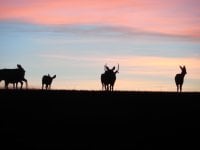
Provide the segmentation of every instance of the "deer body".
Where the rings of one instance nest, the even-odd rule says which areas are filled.
[[[184,78],[187,73],[186,71],[186,67],[184,65],[183,67],[181,66],[180,65],[181,73],[175,75],[175,81],[177,88],[177,92],[182,92],[182,86],[184,82]]]
[[[112,69],[109,69],[105,64],[105,72],[101,74],[101,80],[102,86],[102,90],[111,91],[115,90],[114,89],[114,85],[116,80],[116,73],[119,73],[119,66],[118,64],[118,68],[116,71],[114,66]]]
[[[45,84],[45,89],[48,90],[46,89],[51,89],[52,80],[56,78],[56,75],[52,76],[52,77],[48,74],[49,75],[44,75],[42,78],[42,88],[43,90]]]
[[[24,78],[25,74],[25,70],[21,67],[22,66],[18,64],[16,69],[0,69],[0,81],[3,80],[5,81],[5,88],[8,89],[9,82],[10,84],[11,82],[13,84],[13,88],[16,88],[17,90],[18,86],[18,82],[22,83],[21,84],[21,90],[23,85],[23,80],[26,84],[26,89],[27,87],[27,79]]]

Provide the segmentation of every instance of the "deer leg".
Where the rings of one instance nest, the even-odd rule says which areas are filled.
[[[110,85],[110,91],[112,91],[112,85]]]
[[[177,90],[178,93],[179,88],[178,84],[176,84]]]
[[[5,89],[8,89],[8,83],[9,82],[5,81]]]
[[[180,84],[180,92],[182,92],[182,84]]]
[[[15,83],[15,88],[18,89],[18,82]]]
[[[109,91],[109,83],[106,88],[106,91]]]
[[[23,81],[19,82],[21,83],[21,88],[19,89],[22,89],[23,85]]]
[[[106,88],[106,91],[109,91],[109,83]]]

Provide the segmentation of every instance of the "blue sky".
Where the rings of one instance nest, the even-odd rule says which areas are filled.
[[[26,69],[26,77],[29,82],[29,87],[34,88],[40,88],[42,75],[47,74],[54,75],[56,73],[57,77],[53,83],[52,88],[57,89],[72,89],[101,90],[100,78],[100,74],[104,72],[103,67],[106,63],[109,67],[120,65],[119,75],[117,73],[116,90],[145,90],[166,91],[175,90],[174,75],[180,72],[179,65],[186,65],[188,68],[188,74],[185,78],[184,89],[190,91],[198,91],[200,85],[199,72],[199,66],[188,66],[199,62],[199,49],[200,45],[198,40],[184,37],[161,35],[150,33],[128,32],[128,29],[117,28],[108,26],[81,25],[83,26],[61,25],[51,26],[30,24],[22,22],[0,22],[0,42],[2,55],[1,56],[1,68],[15,68],[16,64],[20,64]],[[195,73],[190,76],[191,69]]]

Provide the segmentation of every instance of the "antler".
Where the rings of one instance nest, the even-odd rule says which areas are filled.
[[[104,65],[104,70],[107,71],[109,70],[109,66],[108,68],[107,64]]]
[[[117,68],[118,69],[114,72],[119,73],[119,63]]]
[[[119,63],[118,65],[118,73],[119,71]]]

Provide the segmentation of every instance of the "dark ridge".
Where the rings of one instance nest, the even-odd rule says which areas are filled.
[[[198,139],[200,123],[199,124],[200,108],[200,92],[185,92],[181,93],[171,92],[157,92],[135,91],[115,91],[111,92],[99,91],[75,90],[29,90],[0,90],[0,103],[1,123],[0,127],[1,135],[1,149],[78,149],[165,149],[195,149],[199,148],[199,143]]]

